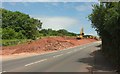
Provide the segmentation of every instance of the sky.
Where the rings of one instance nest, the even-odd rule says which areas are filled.
[[[79,35],[80,31],[80,30],[83,26],[84,30],[85,35],[86,34],[97,35],[97,34],[93,28],[91,26],[91,20],[90,22],[88,18],[87,18],[90,13],[91,15],[92,11],[92,5],[94,4],[98,4],[95,2],[3,2],[2,5],[2,7],[8,10],[15,11],[19,11],[23,13],[28,14],[32,17],[37,19],[41,20],[43,24],[42,23],[42,28],[45,29],[51,28],[52,29],[57,30],[61,29],[65,29],[71,32],[78,33]]]

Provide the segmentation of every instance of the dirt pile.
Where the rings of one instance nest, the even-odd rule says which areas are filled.
[[[28,43],[21,44],[14,46],[8,46],[2,47],[2,55],[9,55],[13,54],[26,53],[40,53],[48,51],[60,50],[70,47],[79,45],[92,42],[97,41],[93,39],[88,39],[76,40],[75,38],[65,37],[46,37],[48,38],[43,38],[38,40],[27,42]]]

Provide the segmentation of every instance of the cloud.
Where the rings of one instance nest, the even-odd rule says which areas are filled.
[[[74,26],[75,25],[79,24],[79,20],[75,19],[76,18],[66,17],[45,17],[41,18],[36,18],[42,21],[43,23],[42,28],[46,29],[50,28],[55,30],[64,29],[69,29],[69,28]]]
[[[83,5],[76,6],[75,9],[78,11],[87,11],[92,9],[92,6],[87,4],[83,4]]]
[[[48,3],[54,6],[58,6],[60,4],[57,2],[50,2],[52,3]]]

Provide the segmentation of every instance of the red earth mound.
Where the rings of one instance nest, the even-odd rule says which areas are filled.
[[[71,47],[84,44],[92,42],[94,42],[97,40],[93,39],[85,39],[77,40],[76,38],[66,37],[46,37],[48,38],[44,38],[36,40],[21,44],[14,46],[3,46],[2,49],[2,55],[9,55],[13,54],[26,53],[41,53],[43,51],[47,51],[60,50]]]

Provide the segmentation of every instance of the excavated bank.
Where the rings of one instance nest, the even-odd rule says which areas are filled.
[[[45,38],[44,38],[36,40],[21,44],[14,46],[3,46],[2,49],[2,54],[0,55],[10,55],[14,54],[27,53],[39,53],[51,51],[60,50],[71,47],[84,44],[87,43],[93,42],[97,40],[93,39],[85,39],[77,40],[76,38],[72,37],[47,37]]]

